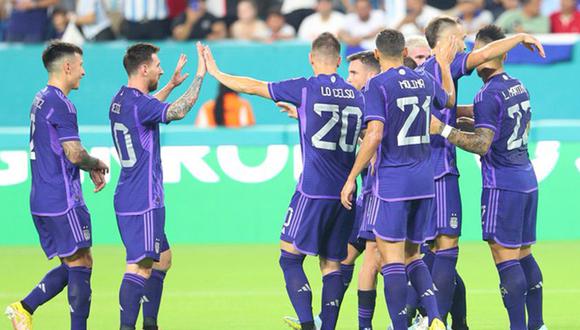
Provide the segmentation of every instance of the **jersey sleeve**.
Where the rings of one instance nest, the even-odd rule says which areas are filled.
[[[291,103],[297,106],[301,106],[302,92],[303,88],[306,87],[307,81],[305,78],[297,78],[293,79],[268,83],[268,87],[269,93],[273,101],[278,102],[286,102]]]
[[[146,125],[152,125],[160,123],[168,123],[167,118],[167,111],[170,105],[169,103],[162,102],[153,97],[144,94],[141,98],[142,99],[139,105],[138,114],[139,120],[141,124]]]
[[[364,112],[364,122],[365,124],[371,121],[376,120],[380,121],[384,123],[386,121],[385,104],[386,100],[385,99],[384,89],[379,85],[376,79],[371,79],[367,84],[364,93],[364,103],[365,107]]]
[[[474,128],[487,128],[492,130],[497,133],[499,120],[500,120],[500,107],[498,102],[494,94],[490,92],[485,91],[482,93],[478,93],[474,101]]]
[[[472,75],[473,69],[467,70],[467,60],[470,54],[469,52],[461,52],[456,54],[456,55],[450,66],[453,79],[456,80],[464,76]]]
[[[51,124],[55,127],[59,141],[62,142],[69,141],[80,140],[78,129],[78,125],[76,111],[72,106],[62,103],[63,104],[57,103],[52,109],[47,118]]]

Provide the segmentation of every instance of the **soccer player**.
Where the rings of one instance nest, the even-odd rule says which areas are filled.
[[[368,199],[371,191],[369,183],[373,180],[367,180],[367,173],[365,169],[361,175],[362,183],[361,193],[356,200],[357,206],[355,212],[355,220],[354,225],[348,240],[348,251],[346,259],[341,261],[341,271],[344,283],[344,291],[346,292],[352,279],[355,261],[366,249],[365,258],[359,274],[358,292],[359,306],[359,323],[364,324],[360,326],[362,329],[367,328],[366,324],[372,321],[376,296],[376,277],[381,268],[378,266],[376,247],[374,240],[367,242],[366,237],[360,237],[359,234],[364,221],[365,203]],[[362,91],[368,80],[380,72],[380,66],[378,61],[372,51],[362,51],[357,53],[352,54],[347,57],[349,64],[347,81],[351,84],[358,90]],[[277,105],[292,118],[297,118],[297,111],[295,107],[286,103],[281,102]],[[299,328],[299,320],[292,317],[285,317],[284,319],[291,327]],[[315,323],[321,323],[317,317]]]
[[[531,107],[529,93],[520,81],[505,73],[503,65],[505,54],[477,67],[477,72],[485,84],[476,96],[474,102],[475,130],[473,134],[463,133],[439,120],[433,118],[431,131],[463,149],[481,155],[483,186],[481,215],[482,219],[483,239],[488,242],[500,277],[500,291],[510,319],[510,330],[545,329],[542,314],[542,273],[532,254],[531,246],[536,240],[536,217],[538,198],[538,187],[536,177],[528,153],[527,144],[531,118]],[[480,30],[476,37],[475,49],[483,49],[493,42],[506,39],[504,33],[496,26],[491,25]],[[529,320],[526,328],[525,310],[527,306]]]
[[[453,105],[455,98],[449,67],[455,52],[456,41],[450,36],[446,42],[441,42],[437,51],[445,89],[429,74],[423,70],[415,71],[403,66],[403,59],[407,54],[404,37],[399,31],[387,29],[377,34],[375,55],[379,58],[382,72],[370,80],[365,91],[365,119],[367,130],[355,163],[341,192],[341,200],[346,209],[352,208],[352,197],[356,189],[355,179],[369,163],[376,152],[378,157],[371,167],[376,171],[374,192],[377,197],[374,232],[381,257],[386,301],[394,330],[407,329],[407,319],[405,311],[407,282],[407,276],[415,289],[419,292],[431,322],[430,329],[445,329],[438,311],[432,279],[419,254],[419,244],[424,242],[424,227],[428,219],[434,194],[433,169],[430,158],[429,131],[430,112],[432,107],[440,108]]]
[[[80,142],[77,120],[77,110],[68,97],[70,92],[79,88],[81,80],[85,73],[83,66],[82,51],[78,46],[58,41],[48,44],[42,55],[42,60],[49,77],[47,85],[37,93],[31,106],[30,155],[32,186],[30,197],[30,206],[33,220],[38,233],[41,246],[48,258],[59,257],[61,264],[47,273],[37,286],[22,300],[7,307],[6,314],[11,319],[13,328],[17,330],[32,330],[32,315],[38,307],[54,297],[68,286],[68,300],[70,309],[71,329],[76,330],[86,329],[90,309],[92,258],[90,248],[92,243],[90,215],[84,201],[80,181],[80,169],[90,172],[90,176],[95,185],[95,192],[100,191],[105,185],[104,175],[109,168],[100,160],[89,155]]]
[[[439,136],[433,136],[430,141],[433,148],[432,157],[435,167],[435,191],[436,195],[427,235],[428,240],[434,240],[435,254],[426,251],[424,258],[433,275],[433,280],[438,290],[437,298],[441,316],[445,318],[450,310],[453,300],[456,283],[462,284],[461,278],[457,276],[456,267],[459,252],[458,243],[461,232],[462,211],[458,180],[459,172],[456,165],[456,159],[455,146]],[[456,89],[459,79],[464,76],[470,75],[474,68],[487,61],[502,55],[521,43],[528,48],[537,47],[543,57],[543,49],[538,39],[526,34],[519,34],[496,41],[471,52],[459,52],[451,65],[451,71]],[[426,28],[426,38],[431,48],[435,48],[439,40],[443,40],[451,35],[456,37],[458,43],[457,47],[461,50],[465,49],[464,39],[466,34],[459,19],[442,16],[431,21]],[[461,117],[469,114],[458,113],[456,103],[450,107],[434,114],[446,124],[455,125],[456,117]],[[440,79],[440,70],[435,56],[428,59],[423,66],[426,71],[432,74],[435,78]],[[467,327],[465,318],[458,317],[453,323],[454,329],[463,329]],[[465,306],[455,303],[454,308],[465,309]],[[454,313],[460,315],[463,313]]]
[[[311,288],[302,266],[306,255],[319,255],[323,283],[321,316],[323,329],[334,329],[338,318],[339,309],[344,291],[344,284],[340,262],[346,258],[348,238],[353,226],[355,210],[345,210],[340,203],[340,181],[345,180],[354,162],[357,142],[362,123],[364,103],[362,94],[338,75],[337,70],[340,63],[340,43],[331,33],[323,33],[313,41],[309,57],[314,73],[312,78],[300,78],[271,83],[225,74],[219,70],[208,47],[205,54],[208,72],[223,84],[239,92],[257,95],[274,100],[288,102],[298,107],[299,128],[303,160],[303,170],[286,216],[281,235],[281,250],[280,265],[284,274],[288,294],[301,324],[301,329],[306,330],[314,329]]]
[[[165,275],[171,264],[171,251],[164,231],[165,217],[163,178],[160,155],[160,147],[159,124],[183,119],[195,104],[206,71],[202,54],[203,46],[197,43],[198,68],[192,83],[182,96],[172,103],[164,102],[172,90],[187,78],[187,74],[182,75],[181,71],[187,60],[182,54],[169,84],[154,95],[149,94],[157,89],[158,82],[163,72],[158,55],[159,48],[149,43],[137,43],[128,48],[123,60],[123,64],[128,75],[128,83],[120,89],[113,99],[109,113],[112,135],[122,168],[115,193],[114,204],[118,226],[126,251],[126,269],[119,292],[121,330],[135,329],[135,325],[143,298],[143,330],[156,330],[158,314]]]

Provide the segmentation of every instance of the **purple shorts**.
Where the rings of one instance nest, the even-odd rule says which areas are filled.
[[[446,175],[435,181],[435,198],[432,204],[432,211],[427,228],[426,239],[431,241],[440,235],[460,236],[462,224],[462,212],[461,199],[458,181],[458,176],[454,175]]]
[[[55,216],[43,216],[33,215],[33,220],[39,236],[40,243],[47,257],[51,259],[56,256],[62,258],[71,256],[76,253],[78,249],[92,247],[92,240],[90,215],[86,206],[81,206],[73,208],[63,215]]]
[[[517,248],[522,246],[533,245],[536,241],[536,224],[538,201],[538,190],[528,193],[496,189],[484,188],[481,201],[481,208],[483,240],[489,241],[493,241],[505,247],[512,248]]]
[[[350,211],[343,207],[339,199],[312,199],[305,196],[297,191],[293,196],[287,212],[285,221],[281,232],[280,239],[285,242],[292,243],[297,250],[304,254],[311,255],[318,255],[323,258],[334,261],[341,261],[345,259],[347,255],[347,247],[348,241],[354,222],[356,206]]]
[[[117,215],[117,222],[122,241],[126,249],[126,260],[128,264],[132,264],[137,263],[144,259],[149,258],[158,261],[162,252],[169,250],[169,244],[166,237],[164,229],[165,219],[165,208],[156,208],[139,215]]]
[[[366,244],[366,240],[359,236],[359,232],[363,223],[364,216],[364,204],[365,194],[362,194],[357,197],[356,204],[355,219],[353,227],[351,233],[347,242],[351,245],[361,253],[365,250]]]
[[[375,235],[373,231],[375,226],[376,218],[376,214],[378,211],[378,205],[379,199],[372,193],[365,194],[363,206],[363,216],[362,223],[361,227],[359,231],[359,238],[363,239],[366,241],[375,241]]]
[[[392,242],[405,241],[405,240],[419,244],[425,242],[425,227],[431,214],[431,209],[433,198],[421,199],[389,202],[383,200],[379,200],[377,208],[374,232],[377,237],[383,240]]]

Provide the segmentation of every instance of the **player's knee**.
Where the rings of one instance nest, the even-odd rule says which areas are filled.
[[[340,271],[340,263],[335,261],[331,261],[327,259],[324,258],[320,258],[319,266],[322,274],[325,275],[333,272]]]
[[[161,254],[159,262],[154,263],[153,268],[161,271],[166,272],[171,268],[172,264],[172,254],[170,250],[167,250]]]
[[[129,273],[133,273],[138,275],[144,278],[148,279],[151,275],[153,267],[153,260],[149,258],[147,258],[142,260],[135,264],[128,264],[126,268],[126,272]]]
[[[279,264],[282,270],[285,271],[291,268],[298,266],[298,267],[302,267],[305,257],[304,255],[296,254],[295,254],[282,250],[281,253],[279,260]]]
[[[67,266],[72,267],[83,267],[92,268],[93,264],[93,260],[91,250],[88,248],[84,248],[78,250],[72,255],[63,259],[63,261]]]
[[[436,238],[436,243],[435,243],[437,251],[438,250],[444,250],[454,248],[458,246],[459,238],[458,236],[441,235]]]
[[[420,247],[418,244],[406,241],[405,246],[405,258],[407,263],[416,259],[420,258]]]
[[[532,254],[532,251],[531,246],[523,246],[520,248],[520,252],[519,259],[527,258],[526,257]]]

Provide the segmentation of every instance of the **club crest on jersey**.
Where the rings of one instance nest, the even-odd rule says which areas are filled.
[[[83,229],[83,233],[84,239],[88,241],[89,240],[91,239],[91,234],[89,229],[88,228],[84,228],[86,229]]]
[[[121,108],[120,104],[116,103],[113,103],[111,106],[111,112],[118,114],[120,114],[121,110]]]
[[[458,219],[457,214],[453,213],[452,212],[449,223],[451,228],[455,229],[458,228]]]

